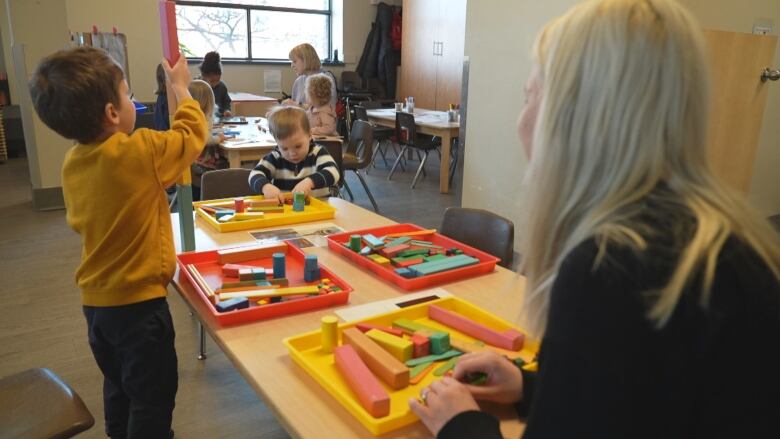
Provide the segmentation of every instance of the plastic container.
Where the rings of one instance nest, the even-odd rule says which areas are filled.
[[[211,227],[220,232],[228,232],[244,230],[259,229],[284,225],[309,222],[334,218],[336,209],[327,203],[310,196],[310,204],[306,205],[303,212],[295,212],[292,205],[284,204],[284,212],[266,212],[263,218],[243,221],[234,221],[223,223],[218,222],[215,217],[199,207],[220,203],[231,202],[237,198],[229,198],[194,202],[193,207],[197,215],[204,219]],[[239,197],[247,201],[264,199],[262,195],[257,196]]]
[[[211,314],[221,325],[226,326],[293,314],[320,308],[339,305],[347,303],[352,287],[324,266],[319,264],[321,277],[329,279],[342,290],[324,295],[284,302],[263,305],[259,306],[251,304],[249,308],[221,313],[217,311],[205,291],[201,290],[185,265],[194,264],[203,278],[214,291],[223,283],[222,266],[218,264],[218,255],[216,250],[211,251],[182,253],[177,255],[177,260],[181,271],[196,290],[201,300],[205,302]],[[304,262],[305,252],[287,243],[286,260],[286,275],[290,286],[311,285],[319,282],[304,282]],[[247,265],[266,268],[273,268],[273,257],[236,263],[242,265]],[[229,278],[230,282],[239,280],[236,278]]]
[[[480,259],[477,264],[454,269],[409,279],[403,277],[394,272],[396,267],[392,266],[388,267],[380,265],[344,246],[349,240],[350,235],[357,234],[361,235],[372,234],[377,237],[382,237],[388,234],[394,233],[425,230],[421,227],[413,224],[399,224],[390,226],[344,232],[328,236],[328,245],[331,250],[344,256],[383,278],[405,290],[418,290],[492,272],[500,259],[479,250],[437,233],[419,238],[418,239],[429,241],[446,249],[458,248],[468,255]]]
[[[381,418],[374,418],[361,406],[335,366],[333,355],[324,353],[321,349],[321,331],[317,330],[288,338],[284,340],[292,359],[310,375],[350,413],[354,416],[375,436],[392,431],[413,423],[419,420],[408,407],[408,399],[419,396],[420,390],[439,378],[430,373],[418,383],[399,390],[394,390],[382,383],[391,400],[390,414]],[[428,306],[434,304],[453,311],[497,330],[505,330],[511,328],[523,331],[490,313],[464,300],[454,297],[446,297],[362,320],[339,325],[339,334],[345,329],[353,327],[360,322],[386,326],[391,326],[394,319],[407,318],[429,326],[441,329],[450,333],[451,337],[469,341],[475,339],[427,318]],[[518,355],[529,362],[539,350],[538,342],[527,337],[523,348]],[[508,352],[499,350],[502,354]]]

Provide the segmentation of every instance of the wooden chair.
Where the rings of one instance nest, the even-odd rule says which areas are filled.
[[[205,172],[201,178],[201,199],[206,200],[253,195],[248,181],[251,170],[240,168],[231,168],[229,169],[222,169]]]
[[[357,176],[365,190],[375,211],[379,213],[378,206],[363,176],[361,175],[360,170],[366,168],[371,165],[373,154],[373,126],[367,121],[357,120],[353,123],[347,147],[343,157],[343,167],[345,171],[353,171]],[[355,199],[344,177],[342,179],[345,188],[353,200]]]
[[[69,438],[92,427],[95,421],[92,415],[76,392],[48,368],[35,368],[0,379],[0,436],[11,438]]]
[[[398,143],[403,146],[388,176],[388,180],[390,180],[395,170],[408,148],[413,148],[418,150],[418,158],[420,151],[424,153],[412,183],[411,187],[413,190],[422,171],[424,174],[424,166],[428,158],[429,151],[438,149],[441,145],[441,139],[425,135],[418,135],[416,132],[416,125],[413,113],[401,112],[397,112],[395,122],[395,133]]]
[[[485,210],[479,209],[455,207],[451,207],[445,210],[440,232],[444,235],[497,257],[501,259],[500,265],[506,268],[511,268],[513,259],[514,225],[510,220]]]

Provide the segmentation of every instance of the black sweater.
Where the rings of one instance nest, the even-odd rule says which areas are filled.
[[[731,237],[720,252],[709,307],[699,306],[699,281],[685,290],[669,322],[658,331],[645,316],[647,308],[646,291],[665,285],[680,251],[652,241],[648,250],[639,255],[627,249],[609,249],[607,258],[593,271],[597,248],[593,239],[582,243],[565,258],[552,289],[547,330],[541,344],[538,374],[525,373],[524,401],[517,406],[520,416],[527,416],[525,438],[780,438],[780,282],[748,246]],[[438,438],[501,438],[498,421],[487,413],[471,411],[452,418],[439,433]]]

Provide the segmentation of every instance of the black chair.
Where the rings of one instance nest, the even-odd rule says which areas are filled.
[[[411,187],[413,190],[422,171],[424,174],[424,166],[431,150],[438,150],[441,145],[441,139],[425,135],[418,135],[416,132],[416,125],[413,113],[400,112],[396,112],[395,127],[395,133],[398,143],[402,145],[402,148],[392,167],[388,176],[388,180],[390,180],[395,170],[405,153],[410,147],[418,150],[418,158],[420,150],[424,153],[412,183]]]
[[[479,209],[455,207],[450,207],[445,211],[441,227],[439,231],[444,235],[497,257],[501,259],[500,265],[506,268],[511,269],[513,259],[514,225],[510,220],[485,210]]]
[[[345,171],[353,171],[357,176],[365,190],[375,211],[379,213],[378,206],[363,176],[361,175],[360,170],[366,168],[371,165],[373,154],[373,128],[369,122],[360,120],[356,120],[352,127],[346,150],[343,157],[343,166]],[[353,201],[355,199],[346,181],[345,177],[342,178],[343,185]]]
[[[249,178],[250,170],[242,168],[231,168],[209,171],[202,174],[201,181],[201,200],[208,200],[244,196],[253,195],[249,184]]]
[[[339,181],[334,182],[336,183],[331,188],[331,196],[338,196],[339,194],[338,190],[344,180],[344,169],[342,148],[342,141],[338,140],[315,140],[316,143],[324,147],[333,158],[339,173]]]
[[[78,394],[55,373],[45,368],[34,368],[0,379],[0,437],[6,438],[69,438],[89,429],[94,425],[94,418]]]

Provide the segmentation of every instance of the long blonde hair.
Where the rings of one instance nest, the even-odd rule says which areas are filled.
[[[202,80],[192,80],[189,85],[188,88],[191,95],[198,103],[206,118],[208,128],[211,130],[213,123],[215,108],[215,99],[213,91],[210,85],[206,82]]]
[[[734,191],[712,176],[707,159],[706,135],[709,103],[709,86],[704,42],[697,23],[682,6],[670,0],[604,0],[584,2],[548,24],[538,37],[533,53],[541,72],[542,92],[527,180],[530,188],[525,229],[521,250],[524,271],[530,282],[525,306],[531,327],[539,334],[545,329],[552,285],[563,259],[580,243],[594,238],[599,250],[596,264],[601,263],[609,245],[627,246],[638,252],[645,250],[652,233],[641,220],[644,203],[651,198],[675,215],[691,217],[693,224],[690,240],[684,243],[667,284],[657,291],[648,291],[652,298],[647,315],[660,329],[668,321],[684,289],[701,273],[701,305],[707,305],[720,250],[729,235],[742,240],[762,258],[776,277],[780,278],[780,240],[773,228]],[[671,231],[655,230],[662,235]]]
[[[303,62],[304,70],[305,73],[319,71],[321,68],[321,62],[316,50],[313,46],[307,43],[302,43],[292,48],[288,54],[289,59],[297,58]]]

